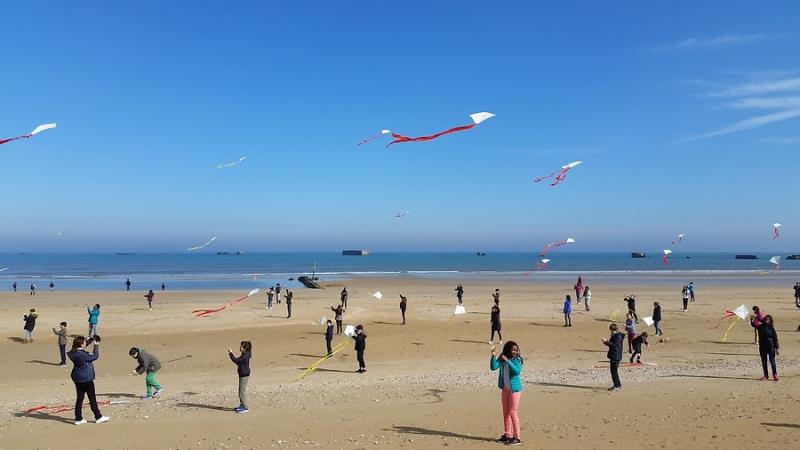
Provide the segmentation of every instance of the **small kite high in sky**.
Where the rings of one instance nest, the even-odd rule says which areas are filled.
[[[411,137],[398,134],[386,129],[375,135],[360,142],[358,145],[363,145],[383,135],[390,134],[394,139],[385,147],[387,148],[397,143],[430,141],[447,134],[468,130],[478,125],[484,121],[493,117],[495,117],[495,114],[487,112],[476,113],[470,114],[473,123],[451,128],[429,135],[415,137]]]
[[[56,235],[60,237],[60,236],[64,236],[66,233],[66,231],[58,231]]]
[[[225,309],[236,305],[242,302],[248,298],[258,293],[261,290],[257,288],[250,291],[247,295],[237,299],[233,300],[218,308],[212,309],[205,309],[195,310],[191,313],[196,317],[204,317],[211,314],[221,311]]]
[[[555,186],[565,179],[568,172],[573,168],[583,163],[580,161],[575,161],[567,164],[563,166],[559,169],[548,175],[534,179],[534,182],[537,183],[549,178],[555,177],[553,181],[549,186]]]
[[[217,169],[221,169],[230,168],[238,165],[244,161],[244,160],[248,157],[244,156],[237,161],[232,162],[224,164],[217,165],[216,167]]]
[[[56,128],[56,123],[46,124],[38,125],[34,130],[27,134],[5,139],[0,139],[0,144],[4,144],[8,142],[20,139],[28,139],[41,132],[49,129]]]
[[[409,210],[404,210],[406,211],[397,212],[394,216],[394,218],[402,218],[408,215],[411,211]]]
[[[9,267],[3,267],[5,268],[0,268],[0,272],[2,272],[9,269]]]
[[[678,234],[676,239],[671,242],[672,245],[676,245],[681,243],[683,238],[684,236],[685,238],[685,234],[681,233],[682,234]]]
[[[662,262],[663,265],[667,265],[667,261],[668,257],[672,252],[672,251],[668,249],[664,249],[663,251]]]
[[[218,236],[213,237],[203,244],[198,246],[192,247],[187,249],[187,251],[194,251],[202,249],[206,247],[216,240]]]
[[[775,265],[775,270],[779,270],[780,268],[780,256],[774,256],[770,258],[769,262]]]
[[[567,238],[561,241],[555,242],[550,242],[544,246],[540,252],[540,256],[543,256],[552,249],[560,247],[569,244],[574,243],[575,239],[571,238]]]
[[[780,227],[783,226],[779,223],[774,223],[772,224],[773,230],[773,240],[775,240],[779,238],[780,236]]]

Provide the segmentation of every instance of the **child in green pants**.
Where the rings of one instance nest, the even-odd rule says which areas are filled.
[[[150,399],[154,397],[158,397],[162,391],[162,387],[155,379],[155,373],[161,369],[161,363],[156,357],[141,349],[133,347],[129,351],[129,355],[138,361],[138,365],[132,374],[136,376],[146,372],[146,394],[142,399]]]

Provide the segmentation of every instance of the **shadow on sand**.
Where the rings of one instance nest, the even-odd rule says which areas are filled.
[[[476,441],[487,442],[494,442],[494,439],[490,438],[460,434],[452,432],[411,426],[398,426],[396,425],[391,428],[383,429],[386,431],[392,431],[403,434],[421,435],[454,438]]]

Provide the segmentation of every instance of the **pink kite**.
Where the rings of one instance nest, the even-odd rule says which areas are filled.
[[[362,145],[371,141],[383,135],[390,134],[395,139],[385,146],[387,148],[397,143],[430,141],[447,134],[468,130],[478,125],[484,121],[493,117],[495,117],[495,114],[487,112],[476,113],[470,114],[473,123],[455,127],[429,135],[416,137],[412,137],[401,135],[385,129],[376,135],[362,141],[357,145]]]
[[[780,227],[783,226],[779,223],[774,223],[772,224],[773,228],[773,240],[775,240],[779,238],[780,236]]]
[[[683,238],[686,235],[682,233],[680,234],[678,234],[677,239],[672,241],[671,243],[672,245],[676,245],[681,243]]]
[[[258,293],[261,290],[257,288],[252,290],[245,296],[238,299],[233,300],[222,306],[218,308],[214,309],[207,309],[195,310],[191,312],[196,317],[202,317],[221,311],[225,309],[236,305],[242,302],[248,298]]]
[[[555,177],[553,182],[549,186],[555,186],[565,179],[567,174],[570,170],[578,165],[582,164],[582,161],[574,161],[563,166],[559,169],[548,175],[534,179],[533,181],[537,183],[549,178]]]
[[[665,249],[664,251],[663,249],[662,263],[663,265],[667,265],[667,261],[668,257],[672,252],[671,250]]]
[[[49,129],[56,128],[56,123],[50,124],[45,124],[37,126],[34,130],[27,134],[5,139],[0,139],[0,144],[4,144],[8,142],[20,139],[27,139],[41,132]]]
[[[568,238],[562,241],[554,242],[550,242],[544,246],[539,255],[544,257],[548,251],[549,252],[553,248],[557,248],[569,244],[576,242],[573,238]]]
[[[534,270],[534,271],[538,271],[544,269],[551,260],[549,259],[541,259],[539,263],[538,262]],[[529,276],[532,272],[533,271],[529,271],[524,274]]]

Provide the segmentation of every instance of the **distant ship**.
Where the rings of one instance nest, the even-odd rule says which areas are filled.
[[[230,253],[226,251],[219,251],[215,253],[218,255],[229,255]]]
[[[736,254],[735,257],[735,259],[751,260],[755,260],[759,259],[757,255],[747,254]]]
[[[343,250],[341,255],[348,256],[365,256],[369,255],[369,254],[368,250]]]
[[[478,252],[477,251],[476,256],[485,256],[488,255],[484,252]]]
[[[646,256],[645,252],[631,252],[631,258],[646,258]]]
[[[785,257],[785,260],[800,260],[800,254],[794,254]]]

